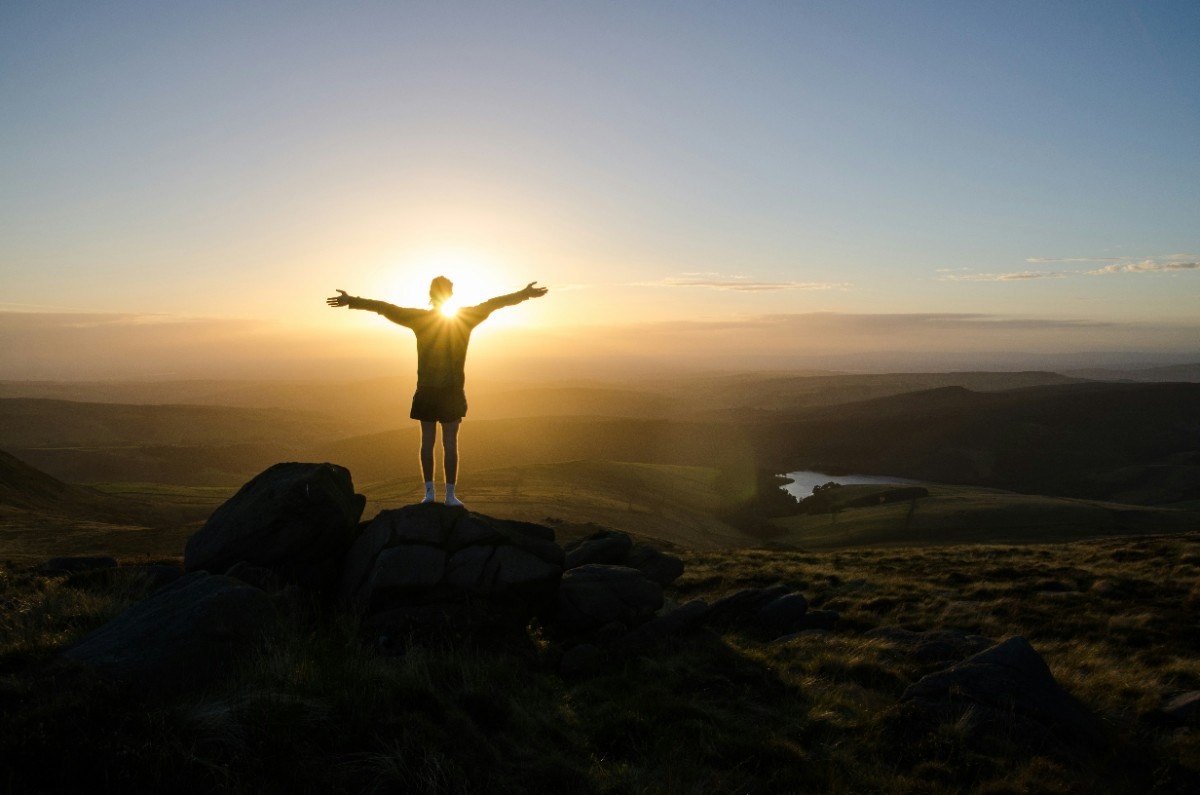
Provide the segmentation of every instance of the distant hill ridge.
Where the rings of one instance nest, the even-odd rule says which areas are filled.
[[[1176,482],[1169,493],[1132,500],[1146,505],[1200,499],[1200,384],[1176,383],[1147,384],[1087,382],[982,393],[954,386],[842,405],[779,413],[753,428],[757,450],[777,468],[892,475],[948,483],[992,486],[1031,493],[1106,499],[1131,498],[1121,491],[1146,477],[1145,467],[1161,467],[1159,480]]]
[[[23,510],[86,517],[98,519],[124,515],[129,512],[130,505],[126,501],[103,494],[90,488],[64,483],[34,468],[6,452],[0,450],[0,505]]]

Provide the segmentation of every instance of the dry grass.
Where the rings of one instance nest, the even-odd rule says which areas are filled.
[[[410,644],[398,654],[383,654],[360,640],[354,617],[334,615],[295,625],[273,640],[235,677],[218,688],[155,701],[123,692],[53,663],[56,649],[123,607],[137,594],[79,586],[7,566],[0,581],[0,703],[6,716],[0,735],[9,791],[69,789],[86,782],[91,789],[263,792],[850,792],[1186,792],[1200,780],[1200,745],[1195,732],[1162,723],[1158,710],[1174,694],[1200,689],[1200,642],[1194,617],[1200,586],[1200,536],[1193,534],[1032,546],[972,546],[820,552],[753,550],[688,552],[688,570],[670,594],[673,600],[714,599],[741,588],[783,583],[804,593],[815,608],[839,610],[839,628],[778,643],[705,631],[672,640],[645,657],[610,660],[596,675],[571,678],[556,674],[557,645],[552,635],[534,635],[522,649],[487,650],[465,639]],[[948,723],[921,737],[899,733],[891,717],[907,685],[951,661],[925,658],[899,643],[865,634],[879,626],[1029,638],[1063,686],[1101,720],[1109,747],[1101,753],[1065,757],[998,743],[982,749],[970,742],[966,725]]]

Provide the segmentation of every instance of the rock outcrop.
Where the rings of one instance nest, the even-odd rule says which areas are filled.
[[[149,690],[202,686],[222,677],[252,650],[261,637],[275,627],[276,617],[266,593],[231,578],[197,571],[168,584],[65,649],[64,656],[119,681]]]
[[[342,597],[375,617],[376,625],[424,624],[441,619],[468,620],[474,615],[518,623],[522,628],[531,616],[551,617],[556,608],[564,557],[551,528],[525,522],[502,520],[431,502],[380,512],[349,550],[343,565],[340,590]]]
[[[320,591],[335,586],[341,570],[341,559],[354,541],[366,498],[355,493],[348,469],[328,463],[282,463],[272,466],[244,485],[238,493],[215,511],[203,527],[186,542],[185,570],[223,573],[241,561],[271,570],[284,582]]]

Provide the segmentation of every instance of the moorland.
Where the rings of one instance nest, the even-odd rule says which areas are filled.
[[[1,693],[9,791],[61,790],[105,773],[100,789],[291,791],[853,792],[1192,791],[1200,780],[1200,752],[1193,726],[1163,711],[1173,698],[1200,690],[1196,612],[1200,579],[1200,389],[1191,367],[1140,373],[785,373],[665,377],[636,383],[474,384],[470,417],[464,426],[462,491],[473,511],[551,525],[564,542],[598,528],[617,528],[683,557],[686,573],[667,590],[671,605],[782,582],[841,617],[835,628],[778,643],[732,631],[676,637],[652,655],[622,661],[584,678],[557,674],[555,638],[538,636],[520,653],[495,654],[462,638],[386,656],[361,643],[351,617],[293,626],[227,684],[167,701],[142,698],[94,681],[83,689],[56,662],[60,649],[141,597],[140,586],[40,574],[35,565],[53,556],[107,554],[126,562],[178,562],[186,539],[249,478],[279,460],[331,461],[348,467],[370,515],[416,501],[416,432],[404,418],[403,378],[354,383],[0,383]],[[1064,688],[1098,718],[1105,744],[1091,750],[1028,748],[1015,737],[980,739],[956,724],[913,735],[896,707],[906,686],[944,665],[875,630],[1028,638]],[[926,482],[924,495],[889,501],[887,486],[841,486],[820,511],[809,511],[779,489],[779,475],[795,470],[883,475]]]

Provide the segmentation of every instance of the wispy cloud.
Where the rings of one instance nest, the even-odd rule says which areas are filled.
[[[1032,263],[1078,262],[1098,262],[1111,261],[1116,262],[1124,259],[1119,257],[1084,257],[1054,258],[1032,257],[1026,259],[1025,262]]]
[[[1035,280],[1040,279],[1054,279],[1063,278],[1072,274],[1065,272],[1041,271],[1019,271],[1003,273],[947,273],[939,278],[943,281],[998,282]]]
[[[1095,270],[1085,271],[1086,275],[1106,275],[1124,273],[1168,272],[1194,270],[1200,270],[1200,261],[1184,262],[1173,261],[1159,262],[1148,259],[1141,262],[1116,264],[1110,265]]]
[[[1078,276],[1099,276],[1121,274],[1167,273],[1200,270],[1200,256],[1193,254],[1173,254],[1165,257],[1143,259],[1139,261],[1132,257],[1102,258],[1079,257],[1075,258],[1026,258],[1027,263],[1107,262],[1112,263],[1095,269],[1078,269],[1055,271],[1019,271],[992,273],[963,272],[963,270],[937,269],[940,281],[979,282],[1002,282],[1068,278]]]
[[[679,287],[692,287],[741,292],[767,292],[789,290],[823,290],[846,289],[850,287],[850,283],[782,281],[756,281],[740,275],[723,275],[716,273],[686,273],[673,277],[668,277],[658,281],[638,284],[638,286]]]

